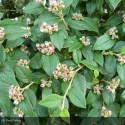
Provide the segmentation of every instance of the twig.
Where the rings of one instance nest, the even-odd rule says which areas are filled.
[[[63,100],[61,108],[63,110],[64,109],[65,101],[67,95],[69,90],[70,90],[73,80],[76,74],[82,67],[83,66],[78,66],[80,67],[76,70],[75,71],[71,80],[69,84],[65,93],[63,97]]]
[[[24,87],[21,92],[23,93],[26,89],[30,89],[28,88],[33,84],[34,84],[32,81],[31,83]]]

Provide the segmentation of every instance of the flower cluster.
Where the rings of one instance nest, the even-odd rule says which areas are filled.
[[[13,48],[6,48],[5,51],[7,53],[14,51],[13,50]]]
[[[101,93],[100,91],[103,90],[103,86],[99,85],[97,85],[93,87],[94,93],[98,95],[102,94]]]
[[[28,49],[28,47],[23,44],[22,43],[20,50],[21,50],[27,54],[31,54],[30,53]]]
[[[58,31],[58,25],[56,24],[52,25],[52,26],[48,24],[45,22],[41,24],[43,25],[40,26],[40,31],[46,33],[52,34],[53,32]]]
[[[22,93],[22,88],[21,90],[20,86],[17,86],[11,85],[9,89],[9,98],[13,100],[15,105],[18,105],[24,98],[23,94]]]
[[[21,110],[20,108],[16,107],[13,109],[14,114],[18,115],[19,117],[23,117],[24,115],[24,114]]]
[[[4,28],[2,27],[0,27],[0,39],[2,39],[4,37],[5,33],[4,32]]]
[[[83,18],[82,14],[80,13],[81,14],[75,13],[72,14],[72,19],[78,20],[82,20]]]
[[[101,115],[102,116],[106,118],[111,116],[112,115],[112,111],[111,110],[107,110],[105,106],[102,106]]]
[[[56,69],[53,73],[54,75],[55,80],[56,79],[60,78],[64,80],[62,81],[68,81],[72,78],[74,74],[73,67],[71,67],[67,68],[69,67],[65,64],[63,64],[59,63],[56,68]]]
[[[44,41],[46,42],[42,44],[38,44],[37,42],[36,46],[39,51],[44,54],[49,55],[50,55],[55,52],[55,48],[54,44],[50,43],[52,42]]]
[[[29,27],[21,27],[22,29],[27,31],[27,33],[22,36],[25,38],[29,38],[31,35],[31,28]]]
[[[112,79],[112,83],[106,86],[106,89],[113,93],[115,93],[115,91],[117,88],[120,82],[119,78],[118,80],[114,79]]]
[[[50,11],[53,13],[59,14],[60,12],[60,10],[61,12],[63,8],[64,10],[65,6],[66,5],[64,5],[62,0],[56,0],[58,1],[54,0],[51,0],[50,3],[50,5],[48,9]]]
[[[40,87],[44,88],[45,87],[51,87],[52,80],[51,82],[51,80],[47,81],[43,79],[42,78]]]
[[[87,40],[85,36],[81,36],[83,37],[81,38],[80,39],[83,45],[84,44],[86,46],[90,45],[90,39],[87,38]]]
[[[113,39],[118,39],[120,37],[116,34],[118,33],[117,27],[113,26],[115,27],[113,27],[108,30],[108,34],[112,36],[110,37]]]
[[[17,17],[13,18],[10,20],[14,20],[18,22],[19,20],[19,18]]]
[[[123,16],[123,22],[125,22],[125,14],[123,14],[122,18]]]
[[[20,66],[26,66],[24,67],[29,68],[29,63],[31,62],[25,59],[20,59],[17,63],[18,66],[22,65]]]
[[[0,117],[4,117],[4,116],[3,112],[0,112]]]
[[[26,18],[26,21],[27,25],[31,24],[31,19],[30,18]]]
[[[103,55],[109,55],[110,53],[105,51],[104,49],[102,52]]]
[[[121,56],[121,54],[118,59],[118,61],[119,61],[121,65],[125,64],[125,56]]]

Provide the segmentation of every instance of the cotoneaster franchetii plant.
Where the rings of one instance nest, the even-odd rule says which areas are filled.
[[[124,0],[104,0],[39,0],[35,0],[28,3],[23,9],[24,15],[15,19],[4,19],[0,21],[0,96],[0,104],[1,116],[25,118],[29,125],[38,125],[42,123],[39,121],[39,117],[60,117],[60,119],[52,119],[57,124],[63,120],[63,124],[70,123],[70,117],[97,117],[101,118],[114,117],[125,117],[125,61],[125,9],[120,7],[125,5]],[[33,121],[28,121],[27,117],[34,117]],[[96,120],[93,122],[99,122],[100,119]]]

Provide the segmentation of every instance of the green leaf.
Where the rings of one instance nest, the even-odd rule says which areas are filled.
[[[41,79],[43,79],[47,78],[47,75],[40,72],[33,72],[32,75],[32,80],[34,83],[39,84]]]
[[[71,5],[73,1],[74,0],[62,0],[65,6],[67,7]]]
[[[111,16],[110,17],[106,22],[106,25],[111,27],[119,25],[123,20],[122,15],[120,15],[116,13]]]
[[[61,93],[61,85],[59,80],[55,80],[55,78],[52,82],[53,84],[52,85],[52,89],[54,93],[59,94]]]
[[[91,47],[89,46],[84,46],[82,50],[82,53],[85,58],[89,60],[93,60],[93,51]]]
[[[107,57],[104,64],[105,70],[108,76],[112,76],[110,77],[114,76],[115,72],[116,74],[116,60],[114,56],[107,56]]]
[[[113,7],[115,9],[121,1],[122,0],[109,0],[109,1]]]
[[[34,110],[39,117],[48,117],[49,115],[47,108],[37,103],[34,109]]]
[[[70,19],[67,20],[70,27],[72,27],[74,29],[78,30],[82,30],[93,31],[97,33],[99,32],[98,29],[97,23],[91,18],[85,17],[83,21],[79,21]]]
[[[72,5],[75,9],[77,5],[78,4],[79,0],[73,0]]]
[[[12,110],[13,107],[9,98],[8,93],[9,92],[6,92],[1,89],[0,90],[0,95],[2,95],[0,98],[0,108],[5,116],[6,116],[10,117],[13,111]]]
[[[74,50],[73,53],[73,59],[78,65],[81,61],[82,57],[81,51],[79,50]]]
[[[49,25],[58,24],[60,22],[60,18],[56,15],[52,13],[51,13],[47,10],[45,11],[35,20],[34,24],[37,25],[37,24],[40,25],[44,22],[48,23]]]
[[[90,111],[88,115],[88,117],[101,117],[101,109],[96,107],[91,110]]]
[[[24,117],[26,123],[30,125],[35,125],[33,124],[38,125],[40,125],[39,120],[39,119],[35,113],[34,116],[35,117],[30,117],[30,118],[28,117]]]
[[[120,110],[120,117],[125,117],[125,104],[123,104]]]
[[[0,44],[0,67],[4,64],[6,57],[6,55],[4,47]]]
[[[98,38],[94,45],[93,49],[96,50],[107,50],[111,48],[115,43],[115,40],[112,40],[109,35],[105,34],[104,35]]]
[[[5,29],[5,34],[6,32],[5,37],[5,39],[11,40],[15,40],[21,37],[24,37],[22,36],[28,32],[20,27],[22,26],[11,25],[6,26],[4,27]],[[17,30],[14,30],[15,29]]]
[[[24,13],[32,14],[37,15],[43,12],[44,10],[44,8],[41,3],[40,3],[33,1],[34,2],[29,2],[27,6],[25,7],[23,11],[24,11]]]
[[[93,14],[96,8],[96,3],[94,2],[87,2],[86,7],[86,9],[89,15]]]
[[[56,94],[52,94],[48,96],[44,99],[39,102],[39,104],[48,108],[55,108],[61,105],[62,101],[63,101],[63,97]]]
[[[33,108],[34,106],[35,108],[36,102],[36,97],[35,92],[34,92],[30,89],[28,89],[24,91],[24,97],[28,99],[26,100],[29,100]]]
[[[109,92],[109,91],[105,89],[104,88],[103,92],[102,96],[103,94],[103,99],[105,103],[109,105],[113,103],[115,100],[115,93]]]
[[[3,90],[3,91],[7,91],[8,92],[9,87],[12,85],[18,85],[17,80],[16,82],[14,71],[13,70],[9,65],[5,64],[4,67],[3,66],[1,70],[0,68],[0,91]]]
[[[82,60],[81,63],[83,64],[88,68],[92,70],[94,70],[98,68],[98,66],[96,62],[92,60]]]
[[[120,104],[116,103],[112,103],[114,104],[110,104],[110,105],[106,107],[112,111],[112,114],[111,116],[114,120],[114,117],[118,118],[120,110]],[[117,125],[117,124],[116,123],[116,125]]]
[[[42,66],[42,54],[38,52],[39,53],[36,53],[34,57],[31,58],[30,63],[31,68],[36,69],[40,69]]]
[[[64,40],[68,37],[68,35],[67,31],[63,30],[65,31],[61,31],[53,33],[50,37],[50,38],[52,42],[56,47],[60,52],[64,44]]]
[[[69,52],[73,52],[74,50],[78,50],[79,49],[83,46],[82,43],[77,40],[75,40],[75,42],[71,44],[69,48],[68,49]]]
[[[125,47],[124,45],[121,49],[121,54],[125,54]]]
[[[42,99],[46,98],[48,95],[52,94],[52,90],[53,89],[49,88],[46,87],[42,89]]]
[[[24,66],[17,66],[16,69],[16,76],[18,80],[24,83],[30,83],[32,80],[32,74],[31,70],[27,68]]]
[[[26,97],[20,104],[19,102],[19,108],[24,112],[25,116],[30,117],[36,116],[35,115],[35,111],[34,113],[33,108],[30,102]]]
[[[71,88],[68,93],[69,98],[70,100],[75,106],[83,108],[86,108],[86,100],[84,94],[81,90],[77,89]]]
[[[53,54],[49,56],[45,55],[42,56],[42,62],[43,68],[46,73],[51,76],[53,75],[53,71],[55,70],[57,65],[59,62],[57,56],[54,54]]]
[[[15,40],[9,41],[7,41],[6,48],[14,48],[21,45],[22,43],[23,45],[24,39],[22,38],[20,38]]]
[[[94,54],[94,59],[97,63],[103,67],[104,62],[104,58],[102,54],[103,53],[98,52],[100,51],[95,51]]]
[[[86,100],[88,105],[93,105],[91,106],[96,108],[97,107],[102,107],[102,100],[100,96],[101,95],[98,95],[92,92],[92,90],[88,93],[87,98]]]
[[[65,121],[70,124],[70,115],[68,110],[67,109],[63,109],[62,111],[61,109],[60,116],[64,121]]]
[[[94,70],[94,75],[96,79],[99,75],[99,72],[96,68],[96,70]]]
[[[76,74],[73,80],[73,85],[72,83],[73,87],[74,88],[80,90],[84,93],[83,96],[87,95],[86,94],[86,80],[84,76],[78,73],[79,74]]]
[[[18,60],[17,61],[21,59],[24,59],[29,60],[29,59],[28,55],[24,52],[18,49],[17,49],[13,51],[12,59],[14,60]]]
[[[117,64],[117,72],[121,80],[125,80],[125,65]]]
[[[105,0],[96,0],[96,5],[97,9],[101,10],[100,9],[102,8],[104,1]]]
[[[124,45],[125,47],[125,42],[121,41],[117,42],[116,42],[112,49],[112,51],[116,53],[120,53],[121,51],[121,49]]]

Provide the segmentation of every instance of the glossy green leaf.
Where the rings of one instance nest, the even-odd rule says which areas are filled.
[[[58,58],[55,54],[53,54],[49,56],[45,55],[42,56],[42,65],[44,70],[48,75],[52,76],[53,74],[54,69],[55,70],[58,63],[59,63]]]
[[[96,62],[92,60],[82,60],[81,63],[83,64],[88,68],[92,70],[94,70],[98,68],[98,66]]]
[[[113,7],[115,9],[121,1],[122,0],[109,0],[109,1]]]
[[[63,97],[59,95],[55,94],[52,94],[48,96],[39,102],[39,104],[48,108],[55,108],[61,105],[62,101],[63,101]]]
[[[52,42],[56,47],[60,52],[64,44],[64,40],[68,37],[68,35],[66,31],[61,31],[53,33],[50,37]]]
[[[96,50],[107,50],[111,48],[115,43],[115,40],[112,40],[109,35],[105,34],[104,35],[98,38],[94,45],[93,49]]]
[[[32,80],[32,74],[31,70],[27,68],[24,66],[17,66],[16,69],[16,76],[18,80],[24,83],[30,83]]]
[[[83,108],[86,108],[86,101],[84,95],[84,93],[80,90],[72,88],[69,90],[69,91],[68,95],[70,100],[75,106]]]

